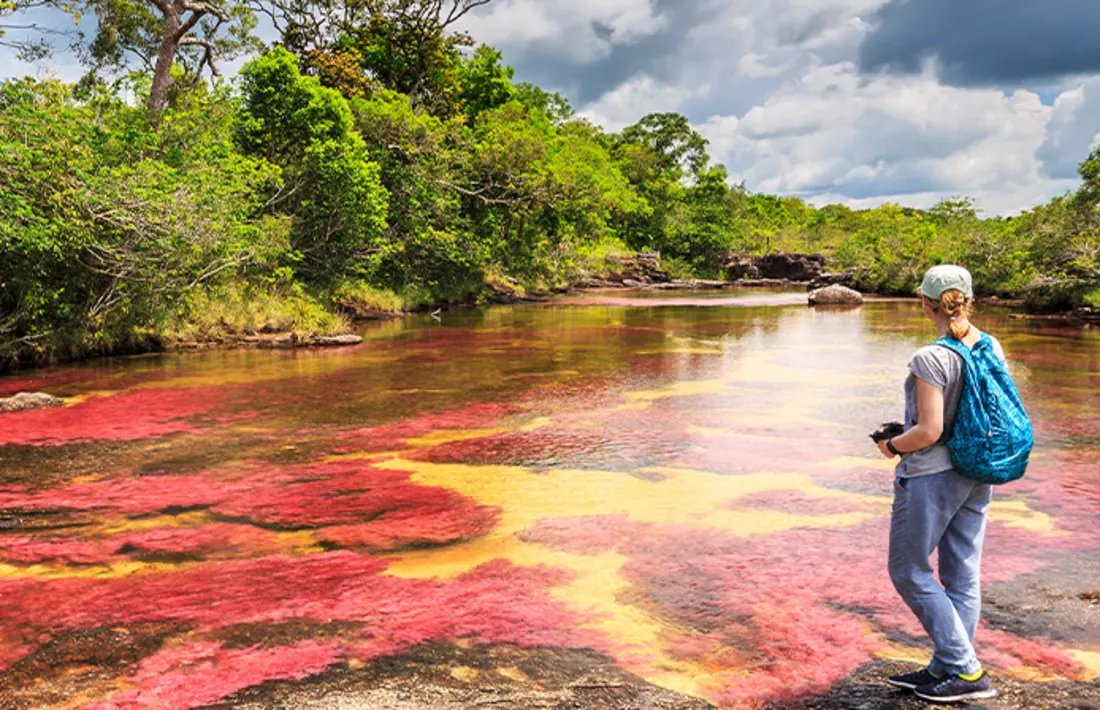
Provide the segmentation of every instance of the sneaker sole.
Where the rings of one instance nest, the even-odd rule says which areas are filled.
[[[914,694],[920,698],[927,701],[937,703],[952,703],[972,700],[987,699],[995,697],[998,692],[994,689],[991,690],[966,693],[954,696],[932,696],[923,694],[918,691]]]
[[[894,687],[901,689],[910,690],[915,690],[918,685],[887,679],[887,683]]]

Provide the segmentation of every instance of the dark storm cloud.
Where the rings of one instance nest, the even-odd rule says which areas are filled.
[[[518,79],[566,90],[576,105],[581,106],[596,100],[639,74],[645,74],[659,80],[680,79],[681,69],[694,55],[714,48],[687,46],[690,32],[717,17],[723,11],[723,3],[715,0],[658,0],[654,3],[655,13],[665,18],[665,25],[659,32],[624,44],[614,45],[608,55],[590,63],[579,64],[560,61],[561,47],[531,47],[519,54],[513,50],[506,53],[506,59],[516,67]],[[611,34],[610,29],[600,23],[592,23],[596,33],[606,37]]]
[[[1012,85],[1054,79],[1068,75],[1100,72],[1100,0],[892,0],[871,17],[872,29],[860,47],[860,70],[865,73],[883,72],[913,74],[920,72],[926,60],[935,58],[942,80],[955,86]]]

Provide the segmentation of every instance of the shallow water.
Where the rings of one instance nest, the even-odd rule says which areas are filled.
[[[444,313],[440,322],[425,316],[370,328],[363,346],[333,351],[240,351],[121,359],[0,379],[0,394],[33,388],[63,396],[68,408],[2,416],[0,426],[0,697],[37,707],[190,707],[217,702],[250,685],[357,667],[432,641],[595,649],[649,682],[731,707],[824,691],[872,659],[927,659],[920,629],[894,593],[884,570],[892,469],[866,436],[880,422],[900,418],[906,358],[934,335],[914,303],[871,303],[854,310],[809,310],[802,294],[761,291],[687,295],[588,294],[552,304]],[[1100,332],[990,312],[978,322],[1002,340],[1040,440],[1028,478],[997,491],[983,563],[987,595],[1065,596],[1100,587],[1095,561],[1100,545]],[[1100,669],[1096,624],[1027,622],[1001,607],[979,634],[979,653],[987,665],[1022,678],[1093,680]]]

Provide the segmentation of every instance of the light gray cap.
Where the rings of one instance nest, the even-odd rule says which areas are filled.
[[[972,276],[965,268],[955,265],[941,265],[932,268],[925,275],[920,290],[928,299],[939,300],[945,291],[956,289],[962,292],[967,299],[973,298]]]

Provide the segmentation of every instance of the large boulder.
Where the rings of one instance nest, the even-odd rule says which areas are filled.
[[[53,407],[61,407],[65,405],[60,398],[44,393],[21,392],[9,398],[0,398],[0,413],[18,412]]]
[[[863,296],[859,292],[841,285],[833,285],[810,292],[808,297],[810,305],[858,305],[863,303]]]

